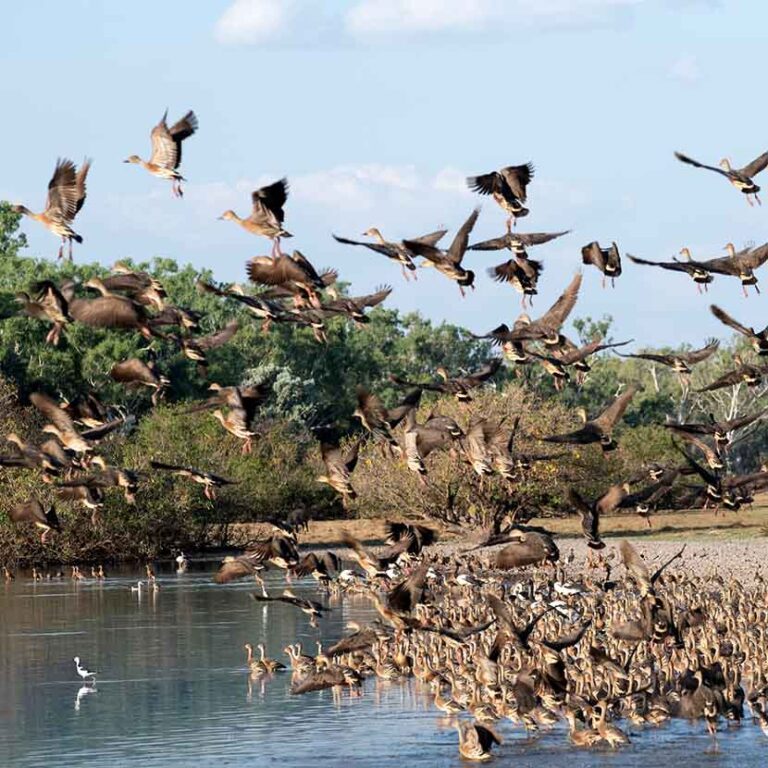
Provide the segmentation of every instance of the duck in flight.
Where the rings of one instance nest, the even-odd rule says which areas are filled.
[[[52,177],[48,186],[48,194],[44,211],[40,213],[33,213],[25,205],[14,205],[11,209],[13,213],[25,215],[37,221],[62,240],[58,253],[58,258],[62,259],[64,246],[67,242],[69,246],[68,258],[72,261],[72,242],[83,243],[83,238],[72,227],[73,221],[82,208],[86,198],[86,179],[92,162],[86,158],[79,170],[71,160],[65,159],[58,160]]]
[[[751,197],[753,195],[757,203],[761,204],[758,194],[760,187],[753,181],[754,177],[768,166],[768,152],[765,152],[742,168],[733,168],[729,159],[725,158],[720,161],[719,166],[711,166],[700,162],[680,152],[675,152],[675,157],[682,162],[696,167],[713,171],[726,177],[735,188],[747,196],[747,201],[751,207],[753,203]]]
[[[198,121],[194,112],[190,110],[179,120],[171,126],[167,125],[167,108],[161,120],[152,130],[151,135],[152,150],[149,161],[145,161],[137,155],[131,155],[123,162],[131,164],[138,164],[154,176],[173,181],[172,191],[174,196],[183,197],[181,183],[185,179],[178,170],[182,159],[182,142],[194,134],[198,128]]]

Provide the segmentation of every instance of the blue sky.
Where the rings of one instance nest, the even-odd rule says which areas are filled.
[[[579,267],[581,246],[592,240],[617,241],[622,251],[653,259],[669,259],[684,245],[703,258],[721,255],[725,243],[761,243],[768,239],[768,171],[764,175],[766,207],[753,209],[722,178],[678,164],[671,155],[676,148],[712,164],[725,155],[741,166],[768,148],[763,90],[765,8],[762,3],[683,0],[455,0],[227,0],[202,2],[39,1],[15,4],[5,10],[2,89],[6,118],[0,124],[4,167],[0,196],[40,210],[56,157],[94,157],[87,203],[76,224],[85,239],[74,256],[82,261],[167,256],[213,268],[219,280],[243,279],[246,259],[267,252],[270,244],[216,218],[228,207],[247,214],[251,188],[287,174],[293,188],[285,216],[293,241],[317,266],[333,266],[362,294],[385,282],[395,286],[390,303],[483,331],[518,316],[519,294],[486,278],[484,269],[505,257],[469,255],[465,264],[479,274],[477,290],[462,301],[456,286],[430,270],[420,270],[418,283],[404,283],[397,266],[370,252],[335,244],[330,232],[356,237],[373,225],[393,240],[460,224],[478,201],[484,206],[474,235],[482,239],[503,233],[504,215],[490,200],[480,200],[464,189],[463,176],[530,160],[537,168],[529,193],[530,216],[517,225],[521,231],[573,229],[574,233],[535,252],[546,263],[533,313],[546,309]],[[576,315],[614,315],[616,337],[634,337],[642,344],[701,343],[706,336],[728,336],[706,309],[713,300],[749,324],[762,327],[768,322],[764,296],[743,299],[738,281],[719,278],[704,298],[685,277],[628,264],[615,290],[601,290],[599,273],[589,268]],[[186,197],[173,199],[169,185],[121,161],[133,152],[147,157],[150,130],[168,106],[172,119],[193,107],[201,130],[185,144]],[[24,224],[33,254],[54,257],[58,244],[51,235],[29,220]]]

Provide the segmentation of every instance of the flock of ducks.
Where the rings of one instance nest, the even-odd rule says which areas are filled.
[[[745,720],[745,705],[768,736],[765,589],[701,576],[673,565],[683,552],[653,571],[629,542],[620,546],[625,578],[612,578],[612,559],[600,534],[600,517],[622,506],[645,513],[668,500],[675,481],[683,476],[700,480],[687,501],[737,509],[768,484],[768,470],[738,477],[725,471],[725,455],[738,430],[763,417],[763,410],[736,419],[664,425],[680,440],[681,465],[649,467],[647,474],[610,487],[595,500],[569,494],[591,554],[580,581],[568,581],[555,540],[545,529],[516,524],[472,551],[428,555],[436,537],[432,529],[413,523],[391,524],[389,548],[376,554],[349,535],[344,538],[357,567],[346,569],[337,554],[299,553],[299,528],[280,521],[250,551],[225,561],[214,578],[219,584],[250,575],[262,585],[253,600],[301,610],[315,627],[328,606],[289,590],[270,596],[259,573],[270,565],[317,580],[323,593],[362,594],[371,599],[380,619],[309,657],[298,643],[286,647],[294,695],[327,688],[358,694],[367,676],[389,681],[416,678],[441,712],[456,719],[460,754],[468,760],[486,760],[503,741],[493,724],[505,719],[531,733],[564,722],[575,747],[628,744],[630,728],[656,728],[674,716],[704,720],[714,740],[721,720],[735,725]],[[518,420],[508,425],[477,416],[466,426],[433,412],[423,424],[415,416],[424,389],[470,403],[475,390],[493,379],[502,366],[541,365],[560,388],[572,379],[581,383],[598,351],[629,345],[596,339],[579,347],[562,330],[577,301],[584,276],[578,272],[553,305],[537,318],[525,313],[481,336],[503,350],[472,373],[438,369],[432,382],[390,378],[408,391],[393,408],[360,384],[354,416],[386,456],[398,457],[426,483],[430,453],[450,450],[482,477],[496,473],[509,483],[517,482],[534,459],[556,460],[560,454],[526,458],[516,450]],[[270,255],[253,257],[245,267],[252,288],[198,281],[197,289],[245,308],[267,333],[274,322],[311,328],[318,342],[325,342],[325,319],[340,316],[364,327],[368,311],[391,295],[389,285],[363,296],[349,297],[337,291],[337,270],[318,270],[301,251],[282,252],[289,184],[285,178],[253,191],[247,218],[228,209],[219,217],[273,243]],[[199,313],[171,304],[161,282],[120,262],[109,277],[78,283],[43,280],[17,296],[21,313],[50,325],[47,341],[54,347],[73,324],[120,330],[178,348],[205,380],[209,352],[230,342],[240,330],[239,320],[203,336]],[[535,296],[543,265],[527,253],[569,232],[518,233],[515,222],[529,214],[527,192],[535,171],[529,162],[468,178],[470,189],[493,199],[507,216],[504,234],[488,241],[469,242],[481,210],[474,208],[445,249],[440,244],[447,230],[390,242],[373,226],[364,241],[333,235],[339,244],[370,249],[398,265],[405,279],[416,278],[417,266],[432,266],[464,292],[475,287],[476,273],[463,264],[468,253],[507,250],[511,258],[487,270],[494,280],[508,283],[522,295],[523,307]],[[94,526],[106,492],[116,490],[134,504],[145,472],[107,465],[97,446],[126,421],[92,391],[69,403],[37,391],[29,399],[44,418],[47,440],[38,445],[12,434],[5,437],[13,449],[0,457],[0,466],[39,471],[62,500],[90,509]],[[12,209],[37,221],[62,240],[58,257],[84,239],[72,227],[85,202],[90,160],[79,166],[64,158],[57,162],[42,213],[17,205]],[[254,422],[272,384],[226,387],[212,382],[209,398],[190,407],[192,413],[210,413],[248,454],[259,435]],[[697,261],[683,248],[681,261],[655,262],[629,256],[632,262],[688,273],[701,291],[719,274],[735,277],[759,291],[755,272],[768,258],[768,244],[739,251],[730,243],[725,257]],[[170,127],[165,116],[151,131],[152,151],[148,161],[134,155],[125,160],[172,184],[173,195],[182,198],[181,147],[199,128],[191,110]],[[334,425],[315,428],[326,472],[317,479],[336,491],[345,505],[357,498],[352,481],[363,437],[347,440]],[[638,389],[628,384],[600,412],[566,433],[530,436],[550,444],[595,445],[605,454],[617,448],[615,429]],[[148,389],[155,404],[173,383],[152,358],[116,360],[109,376],[127,387]],[[677,152],[679,161],[722,174],[752,203],[760,202],[754,177],[768,165],[768,152],[742,168],[707,166]],[[12,522],[38,526],[43,544],[62,527],[56,511],[34,497],[10,510]],[[717,341],[691,352],[623,354],[671,367],[686,386],[692,369],[717,351]],[[150,467],[197,483],[212,503],[218,490],[235,482],[210,471],[151,458]],[[613,283],[623,274],[620,247],[592,241],[581,249],[582,260]],[[768,368],[734,357],[734,368],[699,390],[762,382]],[[768,328],[757,331],[712,305],[713,315],[748,340],[759,356],[768,355]],[[264,645],[245,646],[251,676],[270,676],[286,665],[266,656]],[[86,681],[96,677],[75,659],[77,673]],[[488,557],[478,551],[490,543],[505,545]]]
[[[269,681],[275,673],[290,671],[293,696],[330,688],[336,701],[346,691],[355,699],[363,694],[366,679],[373,678],[387,685],[412,682],[458,732],[458,752],[467,760],[484,762],[503,741],[501,726],[519,728],[529,739],[560,728],[575,748],[621,748],[631,743],[633,732],[662,727],[673,719],[702,720],[715,751],[719,750],[718,732],[754,722],[768,737],[768,665],[766,584],[758,570],[751,585],[700,570],[685,561],[685,544],[668,559],[651,563],[629,541],[580,563],[572,551],[562,559],[556,541],[542,528],[519,526],[507,536],[503,548],[434,549],[437,532],[419,523],[387,523],[388,546],[376,553],[346,532],[346,552],[300,552],[296,531],[275,525],[259,548],[224,562],[214,578],[218,584],[253,575],[261,586],[257,601],[279,602],[308,614],[312,626],[342,598],[370,599],[378,617],[366,625],[348,623],[348,634],[327,646],[318,641],[316,654],[306,653],[300,641],[284,647],[285,662],[267,656],[265,645],[245,645],[247,667],[251,680]],[[317,584],[319,599],[300,598],[290,589],[281,596],[269,596],[260,573],[270,566],[283,568],[291,579],[311,576]]]

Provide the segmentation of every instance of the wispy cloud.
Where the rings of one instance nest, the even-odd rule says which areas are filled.
[[[580,27],[614,22],[627,16],[637,7],[651,4],[649,0],[346,0],[337,4],[314,3],[309,0],[233,0],[215,24],[214,35],[222,44],[245,45],[268,43],[281,38],[289,45],[299,45],[337,36],[344,29],[351,37],[369,40],[379,38],[386,40],[394,36],[414,37],[440,34],[463,35],[525,27]],[[677,0],[693,6],[706,5],[714,0]],[[296,23],[300,16],[303,24]]]
[[[436,173],[432,180],[432,186],[435,190],[469,196],[471,194],[466,183],[467,174],[453,167],[445,167]]]
[[[287,27],[295,10],[294,0],[234,0],[217,21],[214,32],[216,39],[223,44],[256,44],[275,37]]]
[[[402,31],[411,32],[435,31],[475,27],[482,27],[496,11],[498,3],[493,0],[362,0],[350,8],[346,16],[347,29],[354,34],[389,33]]]
[[[673,78],[684,82],[691,83],[698,81],[701,77],[701,73],[697,58],[691,55],[684,55],[675,60],[670,67],[669,71],[669,75]]]
[[[355,36],[391,35],[397,33],[414,35],[421,33],[452,32],[464,33],[509,25],[542,24],[549,26],[579,25],[602,22],[616,14],[649,1],[643,0],[359,0],[345,14],[346,29]]]

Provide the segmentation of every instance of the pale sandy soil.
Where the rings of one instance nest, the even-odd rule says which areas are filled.
[[[630,539],[651,566],[669,557],[686,544],[683,564],[701,575],[718,573],[727,579],[733,577],[751,583],[757,571],[768,576],[768,497],[763,497],[751,509],[715,514],[711,511],[668,512],[654,515],[650,529],[645,520],[633,514],[625,514],[608,517],[603,520],[602,531],[607,544],[605,555],[615,551],[621,539]],[[384,524],[382,520],[355,519],[311,521],[309,531],[300,535],[300,545],[320,548],[341,549],[341,532],[346,530],[369,546],[382,545],[384,537]],[[566,519],[534,519],[531,524],[543,525],[554,534],[564,559],[572,550],[576,559],[568,569],[570,575],[578,576],[588,550],[580,535],[579,520],[576,516]],[[431,521],[425,523],[441,531],[441,548],[450,552],[472,546],[472,541]],[[614,563],[620,562],[616,551]]]

